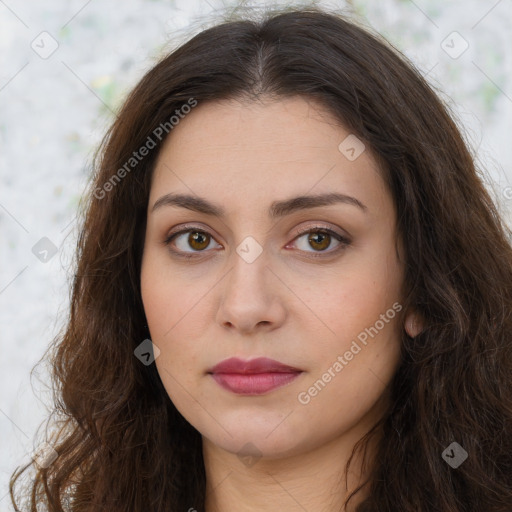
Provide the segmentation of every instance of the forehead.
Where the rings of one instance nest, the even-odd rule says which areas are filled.
[[[272,161],[275,156],[290,156],[291,150],[299,157],[324,156],[325,149],[336,144],[342,125],[318,103],[298,96],[276,100],[250,101],[227,100],[208,102],[198,105],[173,128],[162,149],[163,154],[171,151],[193,149],[193,153],[215,155],[221,160],[227,151],[249,153],[253,156],[258,155],[261,161]]]
[[[293,97],[277,100],[260,102],[220,101],[200,103],[174,127],[160,151],[152,178],[150,205],[163,193],[179,192],[215,198],[218,203],[232,204],[239,194],[244,202],[262,203],[261,209],[275,200],[300,195],[331,192],[339,192],[356,197],[374,209],[390,208],[390,198],[375,160],[367,147],[356,159],[350,160],[340,149],[340,144],[354,137],[344,126],[319,104],[301,97]]]

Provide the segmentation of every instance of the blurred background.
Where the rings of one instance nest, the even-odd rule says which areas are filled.
[[[70,281],[74,271],[71,265],[77,234],[75,217],[78,204],[90,177],[93,153],[127,93],[157,60],[201,30],[217,22],[234,9],[259,11],[272,6],[309,5],[313,2],[259,2],[223,0],[115,0],[29,1],[0,0],[0,455],[0,511],[12,511],[7,483],[14,468],[30,461],[31,455],[44,439],[44,422],[53,408],[46,365],[35,366],[66,321]],[[484,181],[510,226],[512,219],[512,0],[355,0],[313,3],[348,14],[382,35],[411,60],[447,104],[477,160]]]

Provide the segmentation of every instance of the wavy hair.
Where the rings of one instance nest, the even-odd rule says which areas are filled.
[[[405,246],[404,313],[414,308],[424,320],[423,332],[411,339],[402,328],[400,365],[390,386],[391,403],[382,420],[354,447],[353,456],[378,431],[381,435],[369,478],[349,495],[347,502],[364,488],[365,497],[357,507],[357,512],[510,512],[512,505],[512,249],[508,240],[511,234],[481,178],[470,150],[447,108],[413,65],[385,40],[339,14],[313,6],[267,11],[261,19],[228,18],[192,37],[153,66],[129,94],[93,159],[94,173],[82,204],[69,314],[64,330],[54,339],[51,357],[55,412],[61,419],[55,422],[51,443],[59,456],[46,468],[33,462],[13,472],[10,483],[11,499],[17,509],[14,484],[30,466],[36,474],[21,490],[31,512],[42,502],[50,512],[69,510],[76,512],[108,511],[125,512],[204,510],[206,484],[200,434],[182,417],[168,397],[154,364],[142,365],[133,351],[149,334],[141,297],[140,275],[151,175],[164,138],[128,171],[125,164],[171,116],[192,98],[199,103],[227,99],[285,98],[297,95],[320,102],[375,153],[397,212],[397,230]],[[469,454],[456,470],[443,460],[442,451],[455,441]]]

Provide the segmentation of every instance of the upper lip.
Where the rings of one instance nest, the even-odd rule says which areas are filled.
[[[284,364],[278,361],[264,357],[260,357],[246,361],[238,358],[230,358],[222,361],[211,368],[207,373],[227,373],[246,374],[269,373],[282,373],[301,372],[302,370]]]

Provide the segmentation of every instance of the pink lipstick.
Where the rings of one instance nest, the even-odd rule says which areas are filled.
[[[302,370],[295,368],[265,357],[262,357],[246,361],[236,358],[230,358],[223,361],[211,368],[208,372],[218,384],[228,390],[238,394],[251,395],[259,395],[265,393],[289,383],[301,374]]]

